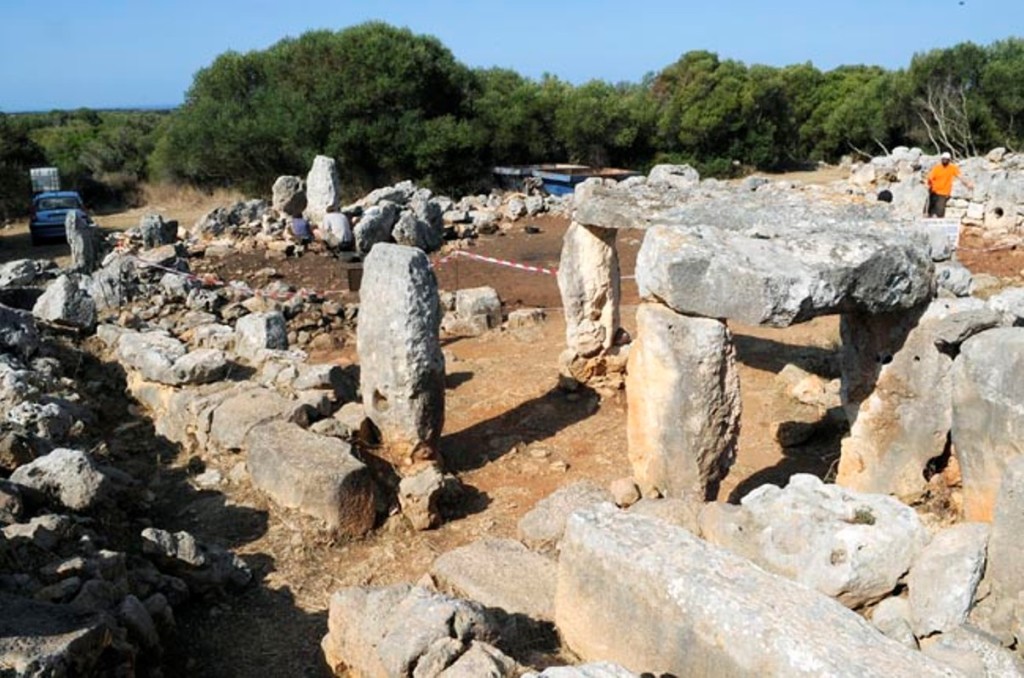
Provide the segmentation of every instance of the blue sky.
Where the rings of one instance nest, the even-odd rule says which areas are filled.
[[[808,61],[823,69],[856,62],[895,68],[905,66],[914,53],[969,40],[982,44],[1024,33],[1024,0],[793,0],[789,1],[719,0],[684,1],[528,0],[366,0],[0,0],[0,111],[47,110],[54,108],[147,106],[180,104],[195,72],[226,50],[247,51],[266,48],[282,38],[313,29],[339,29],[374,18],[440,38],[461,62],[473,67],[504,66],[534,78],[547,72],[576,83],[592,79],[639,81],[646,72],[658,70],[691,49],[707,49],[743,62],[783,65]]]

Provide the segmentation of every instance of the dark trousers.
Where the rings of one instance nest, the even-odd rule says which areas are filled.
[[[930,192],[928,201],[927,216],[932,217],[944,218],[947,201],[949,200],[949,196]]]

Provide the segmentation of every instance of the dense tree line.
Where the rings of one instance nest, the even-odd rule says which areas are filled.
[[[729,175],[755,169],[782,169],[853,154],[874,155],[901,144],[967,155],[1000,145],[1020,150],[1024,136],[1024,39],[1013,38],[983,46],[966,43],[914,56],[907,68],[892,71],[858,64],[823,72],[809,63],[780,68],[746,64],[696,50],[636,83],[590,82],[576,86],[549,75],[535,81],[506,69],[469,69],[436,39],[380,23],[367,23],[337,32],[316,31],[282,41],[265,50],[246,53],[227,52],[196,74],[183,106],[169,114],[78,111],[0,118],[0,182],[16,167],[45,158],[75,184],[124,198],[142,178],[165,179],[207,187],[232,185],[264,194],[278,174],[304,174],[314,154],[325,153],[339,159],[352,193],[403,178],[413,178],[447,192],[483,188],[491,165],[558,161],[644,169],[657,162],[689,162],[706,174]]]

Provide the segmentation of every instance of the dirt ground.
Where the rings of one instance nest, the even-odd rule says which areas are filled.
[[[255,569],[257,584],[238,596],[183,609],[178,616],[180,640],[167,659],[168,675],[213,676],[326,676],[318,643],[326,630],[328,597],[341,586],[418,581],[438,555],[482,536],[516,537],[516,521],[541,498],[565,484],[586,479],[603,485],[631,473],[626,456],[625,397],[599,398],[595,393],[566,393],[556,389],[557,357],[564,344],[564,327],[555,277],[456,258],[436,269],[440,285],[446,291],[489,284],[497,290],[507,308],[544,307],[548,320],[536,327],[444,341],[448,372],[445,427],[440,452],[469,490],[458,514],[438,529],[419,533],[408,528],[400,516],[393,516],[365,539],[337,541],[318,531],[309,519],[273,506],[244,481],[231,481],[217,491],[195,489],[190,481],[202,468],[217,468],[229,479],[241,460],[236,457],[170,455],[153,490],[157,496],[154,523],[169,530],[186,529],[211,542],[234,548]],[[779,371],[789,362],[830,378],[837,376],[838,322],[831,316],[781,331],[733,325],[739,359],[743,414],[737,461],[718,496],[732,501],[765,482],[783,483],[793,472],[828,474],[839,453],[838,436],[783,450],[772,436]],[[470,251],[555,269],[567,222],[563,217],[547,216],[519,221],[506,234],[480,237]],[[243,280],[265,266],[274,266],[287,283],[328,290],[344,283],[334,258],[308,254],[272,263],[251,254],[194,263],[196,268]],[[1015,248],[985,253],[982,239],[969,234],[961,259],[975,272],[1016,279],[1024,268],[1024,252]],[[632,274],[641,234],[623,232],[618,241],[623,277],[623,325],[632,331],[637,296]],[[0,233],[0,261],[29,256],[65,257],[66,246],[30,248],[22,223]],[[346,337],[340,350],[313,358],[345,365],[355,360],[351,337]],[[142,211],[97,219],[106,228],[121,228],[137,222]],[[209,208],[209,203],[164,214],[189,223]],[[538,646],[537,664],[553,659]],[[540,233],[526,233],[526,225],[536,226]]]

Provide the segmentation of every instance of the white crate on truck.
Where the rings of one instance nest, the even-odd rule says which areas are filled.
[[[38,193],[46,191],[60,191],[60,180],[58,168],[54,167],[43,167],[41,168],[30,168],[30,174],[33,193]]]

